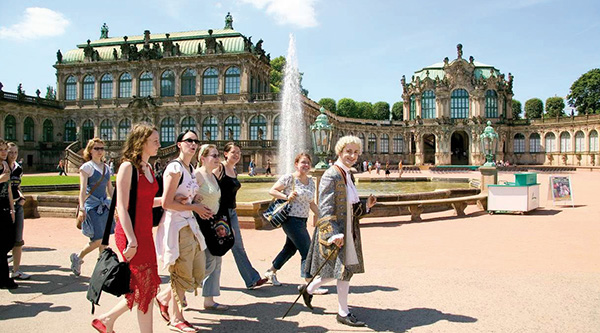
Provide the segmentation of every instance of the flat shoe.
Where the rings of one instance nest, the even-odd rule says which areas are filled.
[[[339,323],[350,326],[357,327],[363,327],[367,325],[363,322],[358,320],[353,314],[349,313],[347,316],[343,317],[342,316],[338,314],[336,315],[336,319]]]
[[[309,294],[307,290],[307,285],[303,285],[299,287],[299,292],[302,296],[304,302],[307,307],[312,310],[313,308],[312,304],[311,304],[313,296],[314,295]]]
[[[103,333],[109,333],[106,331],[106,327],[102,321],[98,319],[94,319],[91,324],[93,328],[95,328],[98,332]],[[116,333],[113,329],[112,333]]]
[[[171,330],[178,332],[185,333],[193,332],[197,332],[197,331],[189,322],[185,321],[174,325],[170,323],[168,324],[168,328]]]
[[[214,305],[208,306],[204,306],[204,309],[208,310],[225,311],[229,309],[229,306],[217,303],[212,304]]]
[[[168,310],[168,305],[164,305],[160,303],[160,302],[157,297],[155,300],[156,300],[159,310],[159,312],[161,316],[166,322],[170,322],[170,316]]]

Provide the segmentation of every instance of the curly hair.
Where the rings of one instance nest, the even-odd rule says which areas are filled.
[[[358,145],[359,149],[359,154],[362,154],[363,147],[362,146],[362,140],[356,136],[348,135],[340,138],[337,142],[335,146],[335,149],[336,155],[340,155],[347,144],[354,144]]]
[[[141,169],[142,156],[144,145],[147,141],[154,131],[158,131],[156,127],[148,123],[138,123],[133,126],[133,128],[127,137],[122,151],[122,158],[121,162],[129,161],[136,169]]]
[[[104,145],[104,141],[97,137],[96,137],[89,140],[83,152],[83,159],[86,161],[90,161],[92,157],[91,156],[91,151],[94,147],[95,144],[100,144]]]

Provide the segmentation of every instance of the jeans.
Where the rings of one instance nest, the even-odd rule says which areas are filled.
[[[23,205],[18,204],[14,204],[15,216],[15,246],[20,246],[24,245],[23,238],[24,220],[24,216]]]
[[[221,273],[222,257],[218,256],[213,256],[207,248],[204,252],[206,258],[205,273],[205,277],[202,283],[202,297],[220,296],[220,279]]]
[[[256,283],[261,278],[260,275],[253,267],[247,256],[243,243],[238,217],[235,209],[230,208],[228,211],[230,216],[230,220],[231,226],[234,232],[235,242],[233,246],[232,251],[238,270],[244,281],[246,285],[246,287],[250,287]]]
[[[310,246],[311,241],[306,226],[307,222],[307,218],[304,218],[289,216],[286,222],[282,223],[282,227],[287,237],[286,242],[283,248],[272,262],[274,268],[278,270],[294,255],[297,250],[301,253],[301,277],[305,278],[310,277],[304,270],[305,263]]]

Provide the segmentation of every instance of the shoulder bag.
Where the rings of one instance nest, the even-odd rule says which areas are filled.
[[[267,209],[263,214],[263,217],[275,228],[280,228],[282,224],[286,222],[288,218],[289,212],[291,208],[290,204],[290,200],[278,199],[274,198],[271,203]],[[292,188],[291,192],[293,192],[295,188],[295,179],[292,175]]]
[[[81,204],[84,204],[91,195],[97,188],[100,184],[101,183],[106,171],[106,166],[104,163],[102,176],[101,178],[92,188],[84,200],[83,203],[78,203],[76,213],[76,225],[77,229],[82,229],[82,224],[85,219],[85,210],[81,211],[80,208]],[[80,212],[82,217],[80,219]]]

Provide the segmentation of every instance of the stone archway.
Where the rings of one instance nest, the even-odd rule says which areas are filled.
[[[451,165],[469,165],[469,139],[468,134],[464,131],[460,130],[453,133],[451,137]]]
[[[428,164],[435,165],[436,161],[435,159],[436,151],[436,138],[434,134],[426,134],[422,136],[423,146],[423,162],[424,164]]]

